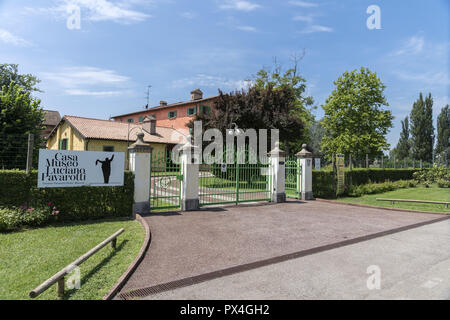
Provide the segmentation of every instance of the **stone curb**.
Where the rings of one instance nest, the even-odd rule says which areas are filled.
[[[144,220],[140,214],[136,214],[136,220],[138,220],[144,229],[146,234],[145,237],[144,242],[137,256],[133,261],[125,272],[121,276],[115,284],[111,289],[102,299],[105,300],[112,300],[130,277],[143,259],[149,247],[151,240],[151,232],[148,223]]]
[[[397,208],[393,208],[378,206],[367,205],[354,203],[350,203],[333,200],[329,200],[320,198],[316,198],[317,201],[336,204],[342,205],[346,205],[365,208],[381,209],[393,211],[407,212],[416,213],[421,213],[439,215],[449,216],[450,219],[450,215],[446,213],[435,212],[427,211],[421,211],[405,209]]]

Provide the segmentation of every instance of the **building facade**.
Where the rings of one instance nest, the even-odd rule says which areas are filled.
[[[157,126],[168,127],[179,130],[186,134],[188,133],[188,129],[187,124],[199,113],[207,113],[211,111],[218,96],[203,98],[203,93],[200,89],[191,90],[190,100],[171,104],[169,104],[165,101],[161,101],[159,106],[131,113],[113,116],[114,121],[124,123],[142,123],[146,116],[153,116],[156,120]]]
[[[153,148],[153,154],[161,156],[168,154],[176,144],[185,142],[186,137],[181,131],[171,128],[156,126],[156,121],[147,117],[143,120],[141,124],[127,123],[122,123],[113,121],[71,116],[64,116],[58,124],[52,131],[47,140],[47,148],[59,150],[95,151],[114,152],[125,152],[126,167],[127,167],[128,151],[128,147],[136,141],[138,132],[144,133],[144,141],[150,144]]]

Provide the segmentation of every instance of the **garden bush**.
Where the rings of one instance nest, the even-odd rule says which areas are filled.
[[[422,171],[419,169],[382,169],[372,168],[368,169],[362,168],[358,168],[351,171],[346,169],[345,173],[345,186],[346,194],[351,187],[373,183],[381,183],[387,181],[410,180],[414,179],[413,174],[418,171]],[[313,176],[312,180],[314,196],[318,198],[335,198],[336,196],[335,186],[336,184],[334,179],[332,170],[322,170],[318,171],[313,171]],[[430,170],[428,169],[423,169],[423,171]]]
[[[19,229],[23,227],[34,227],[41,226],[48,223],[52,219],[56,220],[58,218],[59,212],[56,207],[49,203],[47,207],[36,208],[24,206],[18,208],[14,207],[0,207],[0,232],[11,231]]]
[[[413,180],[400,180],[394,182],[388,181],[381,183],[371,183],[357,186],[353,185],[349,187],[346,191],[346,195],[358,197],[367,194],[375,194],[382,193],[399,189],[404,188],[413,187],[417,186],[417,182]]]
[[[0,170],[0,206],[3,208],[9,208],[10,212],[18,212],[13,209],[20,206],[24,206],[38,210],[47,210],[50,203],[58,208],[59,213],[58,219],[64,221],[71,221],[126,216],[130,216],[132,210],[134,191],[134,177],[132,172],[125,172],[124,181],[124,185],[119,187],[83,187],[61,188],[37,188],[37,170],[26,175],[25,171],[15,170]],[[6,215],[8,220],[10,215]]]
[[[432,167],[434,168],[420,170],[414,173],[413,176],[416,181],[427,186],[434,183],[437,183],[439,187],[450,187],[450,168],[438,167]]]

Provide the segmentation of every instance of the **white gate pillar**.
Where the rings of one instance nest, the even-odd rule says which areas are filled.
[[[306,149],[307,145],[303,143],[302,150],[296,154],[296,155],[300,162],[302,171],[301,174],[301,200],[313,200],[312,183],[312,162],[313,154]]]
[[[134,193],[133,216],[134,218],[136,213],[141,214],[146,214],[150,213],[150,181],[152,149],[153,149],[148,143],[143,142],[144,133],[137,133],[137,140],[128,148],[130,153],[129,158],[129,168],[134,174]]]
[[[188,142],[182,147],[181,160],[181,172],[183,179],[181,185],[181,211],[191,211],[198,210],[200,206],[199,203],[199,179],[200,149],[197,147],[192,145],[188,137]]]
[[[274,149],[267,154],[270,156],[271,165],[272,183],[272,195],[271,197],[272,201],[277,203],[286,201],[285,184],[285,152],[279,149],[279,144],[277,143]]]

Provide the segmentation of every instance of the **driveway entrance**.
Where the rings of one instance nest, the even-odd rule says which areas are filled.
[[[315,248],[325,250],[336,245],[360,241],[398,230],[407,228],[412,225],[424,224],[440,219],[449,218],[442,215],[393,211],[381,209],[364,208],[317,201],[304,202],[298,201],[289,201],[285,203],[260,205],[246,205],[204,209],[199,211],[155,214],[145,217],[149,224],[152,234],[152,241],[145,258],[121,291],[123,295],[133,289],[148,288],[172,282],[172,285],[158,286],[155,290],[191,284],[202,279],[207,280],[223,275],[236,273],[266,264],[278,262],[276,257],[284,257],[280,261],[286,260],[315,252]],[[143,296],[148,295],[151,290],[141,290]]]

